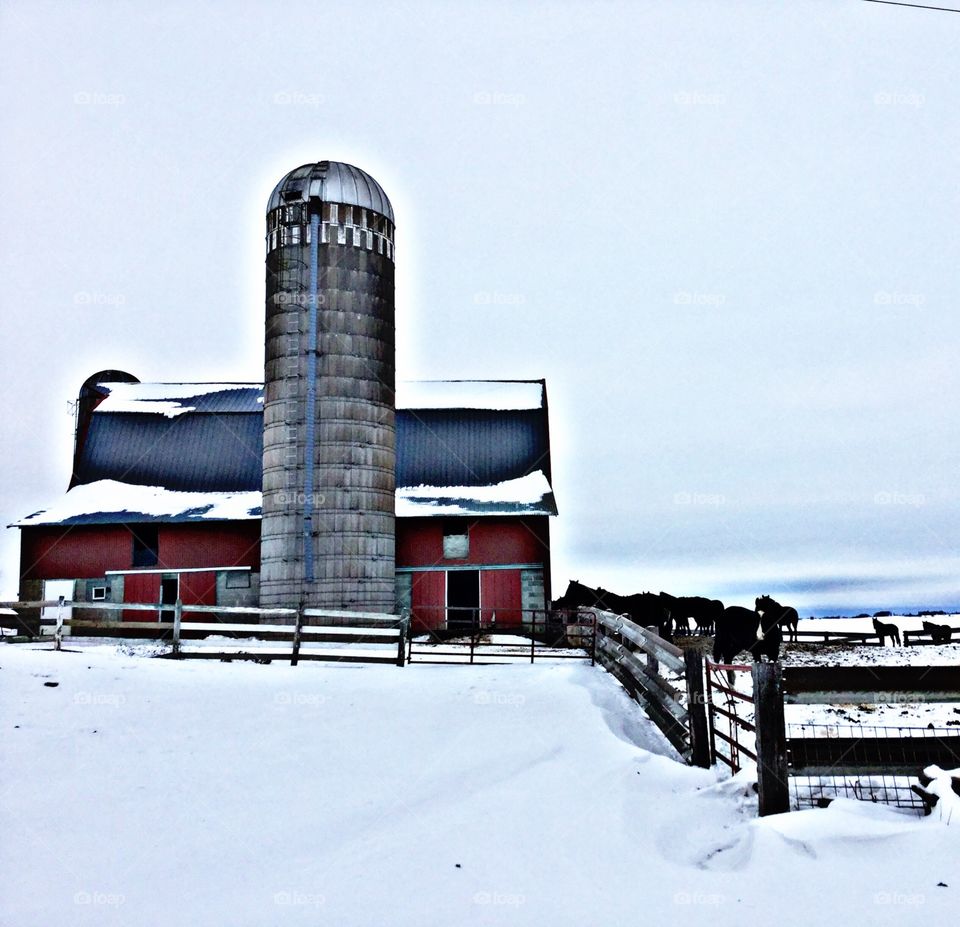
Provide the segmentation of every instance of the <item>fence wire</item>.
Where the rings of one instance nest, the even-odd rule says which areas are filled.
[[[924,803],[911,789],[923,769],[941,758],[948,740],[956,743],[957,729],[942,727],[917,727],[880,725],[795,723],[787,725],[791,801],[794,808],[823,807],[838,797],[886,804],[924,814]]]

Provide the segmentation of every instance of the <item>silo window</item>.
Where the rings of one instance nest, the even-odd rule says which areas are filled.
[[[443,524],[443,558],[448,559],[466,559],[469,555],[469,535],[468,524],[465,520],[457,519],[446,519]]]
[[[338,204],[328,204],[329,214],[328,221],[335,224],[339,222],[338,215]]]
[[[283,209],[284,215],[284,222],[287,224],[299,224],[301,220],[301,206],[288,206]]]
[[[338,244],[345,245],[346,243],[346,228],[339,224],[337,228],[338,232]]]

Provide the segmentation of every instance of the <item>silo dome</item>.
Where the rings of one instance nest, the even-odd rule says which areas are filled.
[[[306,202],[312,198],[320,200],[370,209],[394,222],[393,208],[387,196],[378,182],[364,171],[352,165],[334,161],[322,161],[301,166],[287,173],[275,187],[268,201],[267,213],[285,204]]]

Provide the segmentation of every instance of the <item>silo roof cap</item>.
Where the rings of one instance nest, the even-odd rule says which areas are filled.
[[[393,208],[387,196],[377,181],[364,171],[352,165],[335,161],[322,161],[301,166],[287,173],[275,187],[269,199],[267,211],[272,211],[285,203],[306,201],[315,197],[327,202],[340,203],[368,208],[394,221]]]

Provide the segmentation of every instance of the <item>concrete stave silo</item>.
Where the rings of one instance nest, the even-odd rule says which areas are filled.
[[[394,392],[395,381],[394,216],[389,200],[375,180],[355,167],[337,162],[304,165],[286,175],[272,192],[267,211],[267,266],[262,527],[260,600],[262,606],[303,604],[314,607],[393,611],[395,602],[395,447]]]

